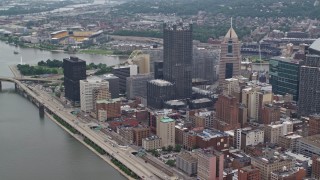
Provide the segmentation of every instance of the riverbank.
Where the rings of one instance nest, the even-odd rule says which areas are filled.
[[[82,137],[77,135],[73,133],[68,129],[62,125],[56,120],[55,120],[53,116],[46,112],[47,113],[45,113],[48,118],[54,122],[63,129],[69,134],[76,139],[85,146],[89,149],[106,162],[115,169],[122,175],[128,179],[130,180],[134,180],[135,179],[129,176],[124,172],[117,166],[107,157],[103,155],[102,155],[93,148],[86,143],[82,138]]]

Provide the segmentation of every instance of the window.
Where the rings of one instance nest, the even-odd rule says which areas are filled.
[[[232,54],[232,47],[233,49],[232,45],[232,41],[228,41],[228,54]]]

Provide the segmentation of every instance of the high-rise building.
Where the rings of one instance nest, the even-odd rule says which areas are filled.
[[[163,62],[154,62],[154,79],[163,79]]]
[[[236,76],[240,75],[240,67],[241,59],[240,48],[241,44],[235,31],[232,26],[231,27],[225,36],[221,44],[221,49],[219,67],[219,84],[223,84],[224,80]]]
[[[153,79],[153,75],[151,74],[137,74],[139,75],[135,75],[128,77],[127,78],[127,94],[126,94],[128,99],[133,99],[137,97],[147,98],[147,82]]]
[[[273,95],[271,91],[271,86],[263,86],[259,84],[251,84],[246,87],[246,88],[242,90],[242,104],[246,105],[248,109],[248,116],[247,116],[250,121],[254,121],[257,122],[262,119],[261,118],[261,110],[264,105],[272,102],[272,99]]]
[[[314,115],[310,115],[309,118],[309,130],[308,134],[309,136],[313,135],[320,134],[320,114],[312,114]]]
[[[299,97],[298,106],[298,114],[305,116],[305,115],[309,115],[315,113],[319,113],[320,111],[320,60],[320,56],[318,55],[308,55],[307,54],[305,63],[301,66],[300,71]]]
[[[238,122],[239,114],[238,99],[233,96],[220,94],[222,95],[219,95],[218,100],[216,103],[216,121],[214,121],[214,128],[216,128],[222,131],[225,131],[232,130],[240,128],[240,123]]]
[[[102,76],[102,78],[109,82],[109,91],[111,95],[111,97],[112,99],[119,98],[119,77],[116,76],[112,74],[106,74]]]
[[[126,66],[118,66],[113,68],[113,74],[118,77],[119,77],[119,87],[120,93],[125,93],[126,91],[126,78],[131,76],[133,75],[137,75],[138,73],[138,66],[136,65],[128,65]]]
[[[270,67],[270,83],[272,86],[272,92],[275,94],[285,95],[286,93],[293,95],[293,100],[298,101],[299,93],[299,75],[300,67],[303,61],[302,60],[298,60],[290,59],[282,57],[275,57],[269,60]]]
[[[86,62],[82,60],[77,57],[72,57],[63,59],[64,79],[65,93],[65,97],[69,100],[74,104],[79,104],[80,100],[80,80],[82,80],[86,79]]]
[[[174,84],[175,91],[175,99],[185,99],[191,97],[192,89],[192,61],[193,55],[192,57],[193,52],[192,35],[192,25],[187,26],[182,24],[164,24],[163,29],[163,42],[164,52],[163,71],[164,79]]]
[[[149,74],[150,72],[150,55],[148,54],[138,54],[138,55],[134,57],[133,56],[132,63],[138,66],[138,74]]]
[[[238,171],[238,180],[260,180],[261,178],[260,172],[259,169],[256,168],[251,166],[245,166],[247,167],[240,168]]]
[[[209,149],[201,149],[197,151],[198,161],[197,178],[200,180],[223,180],[224,159],[224,154],[215,150]]]
[[[270,103],[271,104],[266,104],[262,107],[261,111],[261,115],[260,122],[264,124],[270,124],[274,122],[276,122],[280,120],[280,107],[278,106],[276,106]]]
[[[154,108],[157,109],[162,109],[165,102],[174,98],[175,97],[174,90],[174,85],[170,82],[164,80],[156,79],[154,80],[152,80],[147,83],[147,103],[148,107]]]
[[[316,155],[313,155],[312,158],[312,173],[311,175],[313,178],[320,179],[320,157]]]
[[[100,93],[101,96],[102,97],[109,97],[108,94],[109,83],[106,81],[96,76],[91,76],[84,80],[80,80],[80,98],[81,110],[88,113],[95,109],[93,104],[95,104],[94,99],[97,99]],[[98,89],[102,89],[101,90],[99,94]],[[101,94],[104,93],[105,91],[105,94]]]
[[[219,53],[217,50],[201,48],[194,48],[193,51],[193,59],[192,74],[192,78],[195,79],[206,80],[210,83],[213,83],[216,79],[216,71],[215,67],[218,63],[219,59]]]
[[[175,120],[172,119],[168,117],[162,117],[164,118],[160,118],[157,122],[157,135],[162,141],[162,146],[166,147],[171,146],[175,147]]]

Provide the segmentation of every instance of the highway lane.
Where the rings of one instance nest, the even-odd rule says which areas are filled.
[[[40,94],[40,99],[42,99],[44,103],[45,101],[46,106],[53,108],[54,108],[54,112],[58,115],[64,117],[69,120],[70,120],[76,125],[83,130],[89,134],[85,135],[88,136],[92,137],[98,141],[99,146],[101,146],[112,150],[111,153],[113,153],[120,161],[121,162],[125,162],[127,163],[123,163],[126,165],[135,172],[139,172],[140,171],[146,175],[143,177],[148,177],[148,179],[160,179],[155,176],[155,174],[163,178],[161,179],[171,179],[170,177],[164,178],[167,176],[165,173],[161,172],[156,168],[147,164],[146,165],[143,161],[127,152],[122,152],[125,150],[118,148],[117,149],[117,151],[113,149],[117,148],[109,144],[105,142],[106,138],[106,134],[100,135],[95,135],[93,130],[89,128],[86,124],[80,121],[77,120],[80,119],[76,117],[70,113],[68,109],[64,109],[62,104],[59,102],[52,99],[51,95],[46,93],[39,89],[31,86],[28,87],[30,88],[39,94]],[[128,148],[130,152],[134,151],[136,150],[129,148]],[[135,157],[135,159],[132,158]]]

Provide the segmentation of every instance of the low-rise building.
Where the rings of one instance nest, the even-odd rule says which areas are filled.
[[[245,166],[247,167],[240,168],[238,171],[238,180],[259,180],[261,179],[260,170],[254,167],[250,166]]]
[[[136,146],[142,146],[142,139],[146,138],[150,136],[150,128],[148,127],[143,127],[139,126],[137,127],[136,127],[132,129],[133,131],[133,141]]]
[[[297,150],[297,145],[298,139],[302,138],[303,137],[297,134],[292,133],[287,135],[281,136],[279,138],[279,142],[278,144],[282,147],[286,149],[290,149],[292,152],[296,152]]]
[[[121,108],[120,99],[111,99],[109,100],[99,100],[96,102],[97,116],[98,120],[101,121],[114,118],[117,118],[121,116]]]
[[[305,169],[301,168],[298,168],[288,169],[285,167],[284,166],[282,170],[278,170],[271,172],[271,180],[301,180],[306,176],[306,172]]]
[[[240,129],[235,130],[235,137],[236,147],[237,149],[241,149],[243,150],[246,146],[251,145],[255,146],[256,145],[260,143],[264,143],[264,131],[260,129],[253,129],[249,127],[250,128],[246,128]]]
[[[312,155],[316,155],[320,156],[320,134],[316,135],[315,135],[302,138],[298,139],[298,145],[297,152],[308,157],[312,157]]]
[[[158,149],[162,147],[161,138],[160,138],[157,136],[153,136],[149,137],[142,139],[142,146],[145,150],[149,151],[150,150]]]
[[[253,166],[260,170],[261,176],[261,180],[270,180],[271,178],[271,172],[279,170],[282,170],[284,166],[288,168],[289,169],[293,168],[294,164],[294,163],[293,159],[287,157],[282,155],[277,152],[271,152],[270,154],[266,153],[266,155],[258,157],[252,157],[252,161],[251,161]]]
[[[272,143],[273,143],[277,144],[279,141],[279,137],[287,134],[293,132],[293,123],[289,121],[285,121],[279,124],[267,125],[265,128],[265,142]]]
[[[192,153],[186,152],[182,152],[178,154],[176,158],[176,167],[184,172],[189,176],[194,175],[197,173],[197,166],[198,160],[196,156]]]
[[[197,147],[202,148],[214,147],[214,149],[219,150],[228,149],[230,144],[229,141],[229,134],[226,133],[215,129],[204,129],[202,132],[197,134],[196,139]]]

